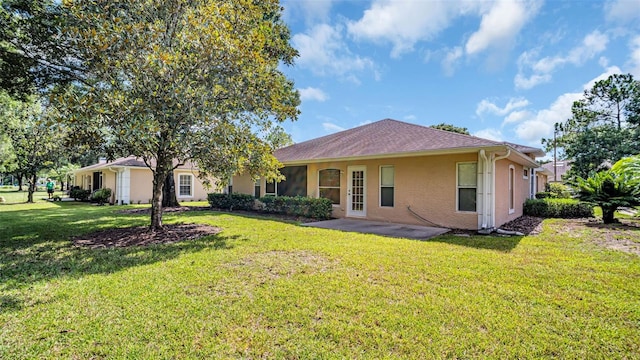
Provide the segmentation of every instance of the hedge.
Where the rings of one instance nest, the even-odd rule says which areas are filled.
[[[259,210],[265,211],[265,212],[307,217],[318,219],[330,219],[331,217],[333,207],[331,200],[324,198],[314,198],[298,196],[293,197],[285,196],[280,196],[276,197],[272,196],[266,196],[259,199],[258,202]]]
[[[253,210],[254,206],[254,197],[250,195],[246,194],[236,193],[229,194],[213,193],[208,193],[208,201],[212,208],[222,209],[229,210]]]
[[[236,193],[229,194],[211,193],[208,196],[208,201],[212,208],[231,210],[255,210],[269,213],[282,214],[307,217],[317,219],[331,219],[333,205],[329,199],[321,198],[313,198],[298,196],[294,197],[282,196],[266,196],[256,200],[252,195]]]
[[[90,195],[91,195],[91,191],[82,189],[78,186],[74,186],[69,192],[69,196],[77,201],[87,201]]]
[[[567,199],[561,199],[545,198],[543,199],[528,199],[524,205],[524,215],[527,215],[546,218],[587,218],[594,217],[593,204],[577,201],[579,200]]]

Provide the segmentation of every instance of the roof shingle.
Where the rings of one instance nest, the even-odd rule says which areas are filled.
[[[390,119],[385,119],[376,122],[296,144],[277,150],[274,154],[282,163],[302,161],[390,155],[408,153],[416,153],[441,150],[448,150],[509,145],[513,148],[515,144],[508,144],[476,137],[432,128]],[[522,146],[520,149],[541,150]]]

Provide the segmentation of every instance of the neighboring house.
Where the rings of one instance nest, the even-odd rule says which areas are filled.
[[[86,190],[94,191],[103,188],[110,188],[112,192],[112,198],[110,202],[114,204],[124,204],[149,203],[152,198],[152,186],[153,176],[152,172],[141,159],[132,156],[124,158],[120,158],[109,162],[101,158],[98,163],[74,171],[75,179],[74,185]],[[203,201],[207,199],[207,192],[212,192],[204,188],[202,181],[198,179],[198,169],[193,165],[188,163],[177,167],[174,171],[175,188],[178,201]]]
[[[541,165],[544,169],[548,170],[549,174],[548,181],[549,183],[554,182],[563,182],[565,181],[564,177],[567,172],[571,169],[571,160],[563,160],[561,161],[551,162]]]
[[[388,119],[285,147],[276,151],[275,156],[286,166],[280,170],[287,180],[278,183],[254,182],[246,175],[233,176],[232,191],[258,196],[275,195],[322,197],[331,199],[334,205],[333,216],[466,229],[486,229],[495,228],[522,215],[524,201],[540,190],[540,176],[535,172],[539,167],[534,157],[546,155],[540,149],[489,140]]]

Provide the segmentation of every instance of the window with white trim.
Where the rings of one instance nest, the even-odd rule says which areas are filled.
[[[319,197],[331,199],[332,204],[340,204],[340,197],[341,199],[340,190],[340,169],[324,169],[319,171],[318,175],[319,183]]]
[[[511,214],[515,212],[515,168],[512,164],[509,167],[508,192],[509,190],[509,214]]]
[[[178,196],[183,197],[192,197],[193,195],[193,175],[191,174],[179,174],[178,179]]]
[[[523,179],[528,179],[529,177],[529,171],[530,169],[526,167],[524,167],[523,175]]]
[[[477,162],[468,162],[466,163],[457,163],[457,210],[467,212],[476,212],[477,177]]]
[[[395,171],[393,166],[380,166],[380,207],[394,207],[394,191],[395,175]]]

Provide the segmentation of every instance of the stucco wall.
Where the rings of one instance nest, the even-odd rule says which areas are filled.
[[[238,193],[249,194],[254,195],[255,189],[254,182],[249,175],[241,175],[239,176],[234,176],[232,181],[233,183],[233,192]],[[264,180],[261,180],[261,197],[264,193]]]
[[[318,171],[324,169],[339,169],[341,173],[340,204],[334,206],[333,216],[338,217],[347,217],[347,192],[348,166],[365,166],[366,172],[366,218],[370,220],[425,225],[431,225],[412,214],[408,207],[420,216],[438,225],[456,228],[477,229],[478,223],[477,212],[457,212],[456,163],[461,162],[471,162],[479,160],[476,152],[468,154],[402,158],[375,160],[320,163],[308,165],[307,194],[312,197],[318,197]],[[394,189],[394,207],[380,207],[380,166],[393,166],[395,174]]]
[[[496,224],[496,228],[507,222],[522,216],[524,203],[529,196],[529,179],[524,179],[524,167],[508,159],[505,159],[496,161],[496,177],[495,182],[496,202],[495,206]],[[515,173],[514,191],[515,199],[513,213],[509,212],[509,166],[513,166]]]

